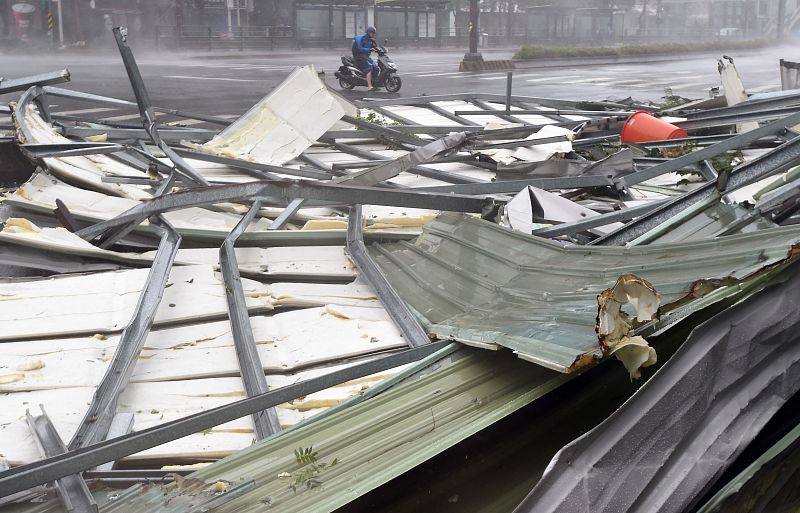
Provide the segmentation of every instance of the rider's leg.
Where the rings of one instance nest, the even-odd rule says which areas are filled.
[[[368,86],[368,90],[370,90],[374,89],[372,83],[372,69],[370,69],[366,75],[367,84]]]

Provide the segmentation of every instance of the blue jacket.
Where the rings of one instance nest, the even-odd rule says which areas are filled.
[[[354,57],[357,52],[365,55],[365,56],[369,57],[371,50],[374,46],[374,41],[366,34],[361,34],[363,35],[358,35],[353,38],[353,51]]]

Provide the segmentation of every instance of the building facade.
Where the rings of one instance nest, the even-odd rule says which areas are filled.
[[[124,24],[138,39],[138,44],[151,43],[160,48],[189,49],[231,49],[316,46],[343,47],[357,33],[372,25],[378,28],[380,37],[397,46],[465,46],[468,33],[468,0],[0,0],[0,45],[108,45],[110,27]],[[800,0],[559,0],[527,0],[523,1],[481,0],[480,28],[483,43],[491,45],[543,44],[567,45],[584,44],[620,44],[658,41],[736,37],[753,39],[774,37],[780,29],[790,35],[800,30]],[[782,25],[778,20],[782,11],[784,15]]]

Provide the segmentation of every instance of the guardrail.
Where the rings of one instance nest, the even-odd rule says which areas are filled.
[[[280,48],[288,48],[297,46],[294,27],[282,26],[255,26],[233,27],[229,30],[206,26],[184,25],[179,27],[173,26],[157,26],[155,33],[156,48],[175,49],[202,50],[210,51],[219,50],[250,50],[254,49],[269,50]]]

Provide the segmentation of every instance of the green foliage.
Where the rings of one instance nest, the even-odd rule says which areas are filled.
[[[738,150],[735,152],[724,153],[711,159],[711,163],[714,169],[719,173],[731,170],[743,161],[743,156],[742,151]]]
[[[315,463],[317,460],[318,453],[315,451],[313,451],[313,447],[295,449],[294,452],[296,460],[298,465],[303,466]]]
[[[365,115],[367,116],[362,116],[360,109],[356,116],[357,119],[372,123],[377,125],[386,126],[391,126],[401,124],[394,121],[388,122],[380,115],[374,112],[370,112]],[[363,129],[357,125],[356,130],[361,130]]]
[[[690,103],[693,100],[677,95],[668,95],[661,98],[665,101],[655,106],[660,110],[664,110],[669,109]]]
[[[714,41],[694,43],[666,43],[643,45],[633,45],[614,47],[523,47],[515,53],[513,58],[519,60],[531,60],[551,58],[598,57],[616,57],[674,53],[696,51],[727,51],[739,49],[749,49],[765,47],[770,43],[763,40],[743,40],[741,41]]]
[[[322,484],[320,478],[324,472],[338,464],[338,459],[334,459],[329,463],[322,462],[318,461],[318,452],[313,450],[311,446],[307,448],[299,448],[294,450],[295,459],[300,468],[290,474],[291,480],[289,487],[295,494],[304,484],[307,489],[318,487]]]

